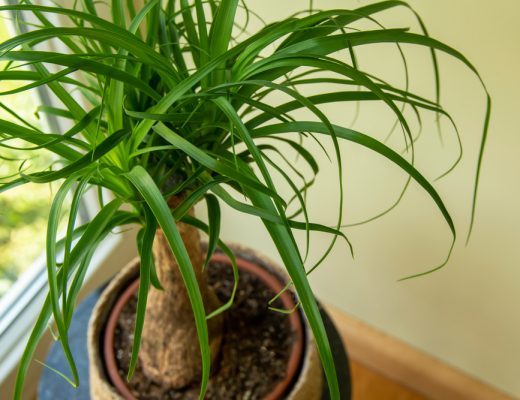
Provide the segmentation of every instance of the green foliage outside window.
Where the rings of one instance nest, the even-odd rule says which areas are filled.
[[[46,185],[29,184],[0,195],[0,298],[4,295],[19,277],[33,262],[42,253],[45,246],[45,235],[47,219],[52,197],[52,186]],[[22,152],[1,146],[0,151],[0,177],[16,176],[20,169],[26,171],[41,170],[52,162],[51,154],[45,150]],[[41,129],[41,123],[34,113],[37,108],[38,95],[34,90],[24,93],[0,96],[0,118],[16,122],[17,116],[37,127]],[[0,92],[5,92],[20,86],[22,82],[3,80],[0,84]],[[9,36],[5,20],[0,19],[0,41],[8,40]],[[18,147],[28,145],[13,140],[4,142],[7,146]],[[1,70],[10,67],[3,61],[0,65]]]

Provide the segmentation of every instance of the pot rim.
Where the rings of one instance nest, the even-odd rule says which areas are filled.
[[[285,287],[285,279],[276,271],[257,262],[238,256],[236,260],[239,270],[247,271],[256,275],[268,287],[276,293],[282,292],[279,297],[285,310],[296,310],[289,314],[288,318],[294,337],[289,358],[287,362],[285,377],[273,387],[263,400],[277,400],[287,393],[292,385],[297,381],[297,376],[304,359],[304,348],[305,344],[303,319],[297,307],[293,297],[293,291],[287,290],[283,291]],[[137,400],[130,390],[125,381],[119,374],[114,349],[114,332],[122,309],[139,288],[139,276],[126,287],[118,297],[109,315],[103,336],[103,349],[104,361],[108,377],[110,381],[124,398],[130,400]],[[224,253],[215,253],[212,257],[212,261],[230,264],[230,260]]]

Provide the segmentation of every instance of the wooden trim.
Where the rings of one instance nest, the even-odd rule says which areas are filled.
[[[329,305],[327,308],[346,345],[351,359],[382,375],[403,385],[429,398],[438,399],[462,400],[466,399],[477,400],[511,400],[511,397],[447,364],[424,353],[403,342],[381,332]]]

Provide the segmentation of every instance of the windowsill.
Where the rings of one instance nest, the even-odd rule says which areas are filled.
[[[8,318],[10,323],[7,328],[4,321],[0,321],[0,327],[4,326],[4,331],[0,337],[0,392],[3,398],[11,398],[16,374],[17,366],[34,323],[39,314],[40,308],[47,294],[46,275],[39,271],[39,275],[34,280],[31,287],[22,295],[31,295],[30,301],[26,301],[24,305],[10,311],[16,312],[16,316]],[[118,235],[112,235],[100,245],[93,259],[80,295],[79,302],[89,293],[111,277],[124,265],[136,256],[134,231],[130,230]],[[28,372],[23,399],[33,399],[36,393],[39,378],[42,367],[33,361]],[[42,339],[33,357],[38,360],[44,360],[52,339],[48,331]]]

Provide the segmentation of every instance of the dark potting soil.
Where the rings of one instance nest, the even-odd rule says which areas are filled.
[[[215,400],[245,400],[262,399],[279,382],[284,378],[293,340],[293,336],[287,315],[268,309],[268,301],[276,294],[268,288],[255,276],[244,271],[240,273],[239,284],[234,304],[224,315],[224,333],[219,358],[214,366],[205,398]],[[144,374],[138,361],[134,377],[128,385],[135,397],[142,400],[189,400],[198,398],[200,384],[196,383],[181,390],[175,390],[161,385],[147,378]],[[127,304],[122,311],[115,333],[114,345],[120,374],[125,381],[130,360],[137,299],[135,295]],[[209,283],[221,301],[225,303],[230,297],[233,286],[233,278],[231,268],[226,264],[212,263],[208,268]],[[282,303],[278,300],[272,305],[281,309]]]

